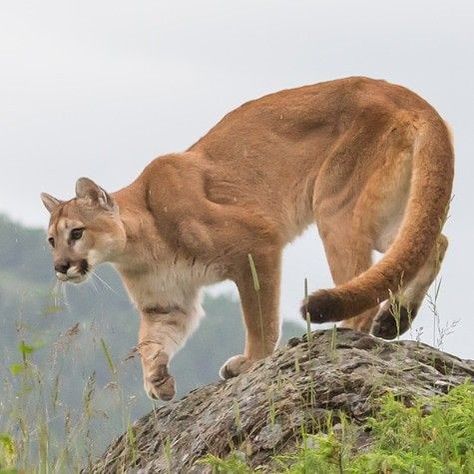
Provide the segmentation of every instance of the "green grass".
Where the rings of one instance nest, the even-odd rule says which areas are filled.
[[[454,388],[446,395],[429,399],[417,399],[413,407],[407,407],[389,394],[382,400],[380,410],[375,418],[371,418],[361,427],[352,424],[346,420],[339,424],[337,430],[330,427],[325,434],[305,435],[298,450],[294,454],[275,456],[273,460],[274,472],[284,472],[290,474],[375,473],[426,474],[449,473],[474,473],[474,384],[466,382],[464,385]],[[211,455],[204,458],[203,462],[211,466],[214,473],[244,474],[256,472],[249,467],[243,454],[237,451],[224,460]],[[358,435],[364,431],[370,435],[370,444],[362,449],[356,447]]]
[[[20,340],[12,362],[4,364],[0,369],[0,378],[3,383],[0,390],[0,474],[21,472],[48,473],[77,472],[91,460],[96,454],[93,449],[101,437],[110,435],[105,426],[112,427],[117,431],[124,431],[128,426],[124,423],[119,423],[119,419],[129,420],[129,403],[123,398],[121,387],[113,392],[104,387],[97,387],[95,374],[90,375],[83,386],[82,393],[77,394],[78,401],[67,401],[61,368],[54,361],[60,350],[59,344],[28,343],[24,340]],[[100,346],[111,371],[116,367],[104,339],[100,337]],[[101,408],[104,404],[107,408],[107,412]]]

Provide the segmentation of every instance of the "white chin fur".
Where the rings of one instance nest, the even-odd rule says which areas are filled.
[[[63,281],[67,281],[68,279],[67,275],[64,274],[59,272],[56,272],[56,276],[58,280]]]
[[[78,274],[68,275],[58,272],[56,272],[56,275],[57,279],[63,282],[80,283],[86,280],[87,278],[87,274],[85,275]]]

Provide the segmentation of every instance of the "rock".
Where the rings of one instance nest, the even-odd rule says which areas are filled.
[[[252,467],[268,465],[275,452],[281,454],[291,452],[300,441],[302,432],[313,433],[323,430],[330,418],[337,428],[341,411],[356,423],[361,423],[376,412],[379,398],[388,391],[407,404],[416,396],[431,397],[445,392],[468,379],[474,380],[474,361],[462,360],[421,343],[409,341],[389,342],[349,330],[331,330],[313,332],[310,338],[292,339],[290,345],[255,365],[246,373],[234,379],[209,385],[196,390],[180,400],[156,409],[133,425],[134,443],[126,433],[113,442],[100,459],[82,471],[90,473],[114,472],[165,473],[210,473],[209,467],[196,462],[207,454],[224,457],[231,452],[239,452]],[[362,448],[368,443],[366,435],[360,442]]]

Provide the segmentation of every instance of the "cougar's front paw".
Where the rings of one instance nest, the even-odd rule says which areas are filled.
[[[160,353],[154,357],[152,363],[148,364],[144,366],[144,388],[146,393],[151,399],[156,400],[170,401],[175,396],[176,388],[175,379],[168,373],[168,358],[164,353]]]
[[[144,383],[145,392],[151,399],[156,400],[170,401],[175,396],[176,388],[175,379],[168,372],[167,365],[159,365],[145,378]]]
[[[228,379],[239,375],[247,370],[252,365],[252,361],[243,355],[237,355],[230,358],[220,369],[219,374],[222,379]]]

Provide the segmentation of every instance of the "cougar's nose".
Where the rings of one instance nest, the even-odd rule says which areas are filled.
[[[61,273],[66,274],[68,269],[70,268],[70,262],[68,261],[62,261],[55,263],[54,267],[55,271]]]

